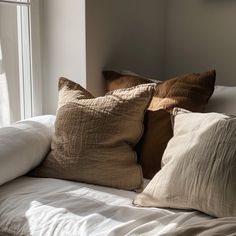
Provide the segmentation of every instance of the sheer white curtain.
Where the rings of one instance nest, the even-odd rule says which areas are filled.
[[[11,123],[21,119],[27,118],[32,116],[32,61],[31,57],[30,12],[30,0],[8,0],[10,1],[0,0],[0,127],[8,125]]]
[[[10,117],[9,102],[8,89],[6,77],[4,70],[3,62],[3,58],[1,44],[1,40],[0,43],[0,127],[6,126],[10,124]]]

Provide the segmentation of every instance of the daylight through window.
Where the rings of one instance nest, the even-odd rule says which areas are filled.
[[[21,119],[27,118],[32,116],[32,69],[31,42],[30,1],[26,0],[16,1],[8,1],[0,0],[0,127],[8,125],[11,123]]]

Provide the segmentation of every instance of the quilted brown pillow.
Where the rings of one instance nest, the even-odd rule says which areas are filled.
[[[131,88],[118,90],[109,93],[102,97],[95,98],[88,92],[79,85],[62,77],[59,82],[59,98],[58,107],[55,125],[55,134],[52,141],[52,150],[40,166],[30,174],[34,176],[64,179],[89,183],[129,190],[134,190],[142,188],[143,178],[141,166],[137,163],[136,153],[133,148],[139,140],[143,132],[143,121],[144,113],[149,103],[152,96],[154,85],[152,84],[135,86]]]
[[[214,70],[200,74],[195,73],[179,76],[161,83],[158,82],[151,102],[145,116],[145,131],[142,138],[136,147],[138,154],[139,162],[143,169],[144,178],[151,178],[161,169],[161,159],[168,142],[173,135],[172,132],[172,128],[170,119],[170,115],[174,107],[178,107],[197,112],[203,112],[206,105],[214,90],[215,79],[216,75]],[[105,78],[108,84],[110,80],[106,76]]]

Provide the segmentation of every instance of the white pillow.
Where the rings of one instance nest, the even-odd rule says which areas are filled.
[[[135,198],[134,203],[141,206],[160,207],[167,207],[183,209],[196,209],[216,217],[236,217],[236,202],[235,200],[236,192],[236,118],[218,113],[191,113],[181,109],[175,109],[173,113],[174,129],[174,136],[169,142],[163,156],[164,166],[154,177],[142,193]]]
[[[206,112],[218,112],[228,114],[236,115],[236,87],[219,86],[215,86],[215,90],[211,98],[210,99],[208,104],[206,108]]]
[[[51,141],[54,129],[55,116],[47,115],[49,116],[42,116],[18,122],[8,127],[2,128],[0,130],[0,185],[1,185],[13,179],[25,174],[38,165],[46,155],[50,148]]]

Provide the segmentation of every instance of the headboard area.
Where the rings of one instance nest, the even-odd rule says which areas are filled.
[[[236,21],[236,1],[228,0],[224,1],[216,0],[148,0],[128,0],[102,0],[98,1],[90,0],[86,0],[86,11],[87,65],[87,88],[92,92],[97,95],[101,94],[104,90],[103,79],[101,73],[102,69],[123,70],[130,70],[142,75],[161,80],[164,80],[180,74],[195,72],[202,72],[212,69],[216,69],[217,76],[216,85],[235,86],[236,84],[235,76],[236,72],[235,60],[236,56],[236,29],[234,24]]]

